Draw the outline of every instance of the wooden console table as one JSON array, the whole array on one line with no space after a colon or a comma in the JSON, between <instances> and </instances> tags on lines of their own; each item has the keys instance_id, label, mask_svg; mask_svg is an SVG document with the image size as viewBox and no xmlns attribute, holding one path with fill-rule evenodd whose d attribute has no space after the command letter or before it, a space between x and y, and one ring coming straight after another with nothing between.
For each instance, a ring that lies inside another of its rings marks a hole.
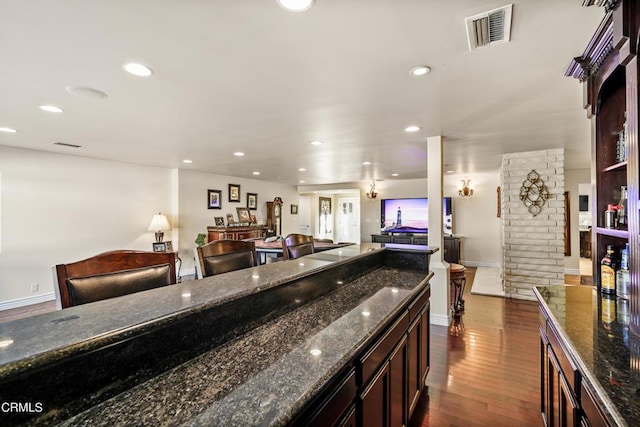
<instances>
[{"instance_id":1,"label":"wooden console table","mask_svg":"<svg viewBox=\"0 0 640 427\"><path fill-rule=\"evenodd\" d=\"M227 227L207 227L208 237L208 242L211 242L215 240L227 239L236 240L241 240L255 238L263 238L268 227L266 225L262 226L249 226Z\"/></svg>"}]
</instances>

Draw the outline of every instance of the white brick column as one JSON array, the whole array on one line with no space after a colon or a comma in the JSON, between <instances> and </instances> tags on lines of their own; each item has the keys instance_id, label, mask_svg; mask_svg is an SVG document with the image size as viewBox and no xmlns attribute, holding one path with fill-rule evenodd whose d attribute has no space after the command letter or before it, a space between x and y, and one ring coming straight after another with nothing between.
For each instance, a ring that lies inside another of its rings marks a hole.
<instances>
[{"instance_id":1,"label":"white brick column","mask_svg":"<svg viewBox=\"0 0 640 427\"><path fill-rule=\"evenodd\" d=\"M535 300L531 288L536 285L562 285L564 281L564 148L540 151L506 154L502 156L501 185L502 211L501 216L503 285L507 297ZM549 193L549 198L536 216L532 215L520 199L520 189L531 170L535 170L546 186Z\"/></svg>"}]
</instances>

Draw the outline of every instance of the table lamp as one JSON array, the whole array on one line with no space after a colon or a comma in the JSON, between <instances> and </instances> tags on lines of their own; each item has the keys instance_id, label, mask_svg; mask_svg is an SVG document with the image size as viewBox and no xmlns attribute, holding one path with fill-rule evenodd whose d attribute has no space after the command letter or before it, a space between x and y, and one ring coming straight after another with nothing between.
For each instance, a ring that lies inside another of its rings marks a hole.
<instances>
[{"instance_id":1,"label":"table lamp","mask_svg":"<svg viewBox=\"0 0 640 427\"><path fill-rule=\"evenodd\" d=\"M147 231L155 231L156 242L162 242L163 240L164 231L172 229L166 216L166 215L160 213L154 215L150 224Z\"/></svg>"}]
</instances>

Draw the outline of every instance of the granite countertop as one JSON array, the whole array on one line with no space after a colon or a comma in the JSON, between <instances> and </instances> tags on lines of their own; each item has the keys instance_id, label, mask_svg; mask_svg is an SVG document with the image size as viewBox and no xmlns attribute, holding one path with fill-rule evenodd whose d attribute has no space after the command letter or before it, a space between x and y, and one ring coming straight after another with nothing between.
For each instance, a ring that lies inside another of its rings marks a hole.
<instances>
[{"instance_id":1,"label":"granite countertop","mask_svg":"<svg viewBox=\"0 0 640 427\"><path fill-rule=\"evenodd\" d=\"M640 367L637 362L640 357L640 338L630 332L629 301L600 294L593 287L568 286L539 286L534 288L537 297L545 305L560 336L566 346L575 357L583 374L583 378L600 397L609 416L619 425L635 425L640 419L640 396L637 392L640 388Z\"/></svg>"},{"instance_id":2,"label":"granite countertop","mask_svg":"<svg viewBox=\"0 0 640 427\"><path fill-rule=\"evenodd\" d=\"M66 421L63 425L84 425L101 426L122 425L223 425L227 426L282 425L289 421L314 395L318 390L338 372L387 321L396 316L403 305L428 285L425 273L383 267L349 283L329 294L269 322L219 347L149 380ZM320 350L322 354L315 356L310 353L311 348Z\"/></svg>"},{"instance_id":3,"label":"granite countertop","mask_svg":"<svg viewBox=\"0 0 640 427\"><path fill-rule=\"evenodd\" d=\"M14 374L25 368L31 368L40 363L49 363L117 341L134 331L143 332L145 328L175 321L184 316L222 304L329 268L336 263L367 255L372 252L384 250L379 244L362 244L324 252L325 258L297 260L264 265L167 287L158 288L121 297L91 303L17 320L0 323L0 340L12 340L12 344L0 350L0 377Z\"/></svg>"}]
</instances>

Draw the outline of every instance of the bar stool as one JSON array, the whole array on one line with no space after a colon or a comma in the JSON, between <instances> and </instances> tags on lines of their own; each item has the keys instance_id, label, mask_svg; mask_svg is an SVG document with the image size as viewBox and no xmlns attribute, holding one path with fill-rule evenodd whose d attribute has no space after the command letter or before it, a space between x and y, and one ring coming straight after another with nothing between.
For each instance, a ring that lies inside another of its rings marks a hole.
<instances>
[{"instance_id":1,"label":"bar stool","mask_svg":"<svg viewBox=\"0 0 640 427\"><path fill-rule=\"evenodd\" d=\"M462 265L454 263L450 263L450 282L452 290L453 297L451 306L454 313L464 310L464 304L463 295L466 282L465 271L466 273L466 268Z\"/></svg>"}]
</instances>

